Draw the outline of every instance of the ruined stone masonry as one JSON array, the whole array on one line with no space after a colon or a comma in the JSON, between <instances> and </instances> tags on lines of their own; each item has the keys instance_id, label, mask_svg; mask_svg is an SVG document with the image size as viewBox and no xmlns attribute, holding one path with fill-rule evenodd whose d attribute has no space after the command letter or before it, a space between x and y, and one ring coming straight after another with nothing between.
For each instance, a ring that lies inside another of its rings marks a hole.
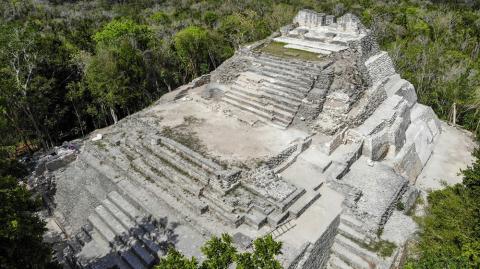
<instances>
[{"instance_id":1,"label":"ruined stone masonry","mask_svg":"<svg viewBox=\"0 0 480 269\"><path fill-rule=\"evenodd\" d=\"M418 193L415 187L416 179L429 160L442 133L442 125L431 108L418 103L413 85L398 75L388 54L380 50L370 32L351 13L338 18L302 9L291 24L267 39L238 50L235 55L210 74L202 77L164 96L153 105L120 121L115 125L95 132L80 142L78 150L63 157L40 162L36 177L48 177L56 183L50 204L52 222L66 243L57 253L57 258L70 268L151 268L172 245L186 255L202 258L198 248L211 236L226 233L233 235L237 246L248 249L252 239L268 234L283 242L284 250L280 260L285 268L390 268L401 259L404 242L397 242L391 255L383 257L371 246L389 239L380 235L385 226L395 224L390 221L398 201L407 201L410 207ZM268 53L270 46L280 46L280 53ZM101 139L90 140L98 134L102 134Z\"/></svg>"}]
</instances>

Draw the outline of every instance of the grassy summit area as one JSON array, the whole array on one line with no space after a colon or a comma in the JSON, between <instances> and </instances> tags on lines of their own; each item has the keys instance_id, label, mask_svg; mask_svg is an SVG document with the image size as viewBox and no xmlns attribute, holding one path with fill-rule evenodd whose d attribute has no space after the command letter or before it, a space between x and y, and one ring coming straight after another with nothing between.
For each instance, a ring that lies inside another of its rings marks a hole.
<instances>
[{"instance_id":1,"label":"grassy summit area","mask_svg":"<svg viewBox=\"0 0 480 269\"><path fill-rule=\"evenodd\" d=\"M270 54L276 56L287 58L293 58L301 60L312 61L318 61L323 55L307 51L285 47L286 43L273 41L258 49L259 51Z\"/></svg>"}]
</instances>

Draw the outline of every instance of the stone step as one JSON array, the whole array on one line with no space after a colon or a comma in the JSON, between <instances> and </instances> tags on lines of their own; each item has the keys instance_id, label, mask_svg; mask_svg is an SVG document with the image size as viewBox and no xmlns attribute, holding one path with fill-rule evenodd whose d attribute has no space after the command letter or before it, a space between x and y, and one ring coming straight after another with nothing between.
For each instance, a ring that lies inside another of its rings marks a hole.
<instances>
[{"instance_id":1,"label":"stone step","mask_svg":"<svg viewBox=\"0 0 480 269\"><path fill-rule=\"evenodd\" d=\"M100 217L95 214L92 214L87 218L89 222L93 227L94 231L99 234L104 241L108 244L115 241L115 234L104 221L100 219Z\"/></svg>"},{"instance_id":2,"label":"stone step","mask_svg":"<svg viewBox=\"0 0 480 269\"><path fill-rule=\"evenodd\" d=\"M354 229L354 230L361 231L364 224L356 218L354 216L346 214L342 214L340 217L340 222Z\"/></svg>"},{"instance_id":3,"label":"stone step","mask_svg":"<svg viewBox=\"0 0 480 269\"><path fill-rule=\"evenodd\" d=\"M161 143L168 147L169 149L182 155L182 157L189 159L193 162L202 167L206 169L212 173L223 170L223 167L211 160L207 158L185 146L169 138L165 137L161 137Z\"/></svg>"},{"instance_id":4,"label":"stone step","mask_svg":"<svg viewBox=\"0 0 480 269\"><path fill-rule=\"evenodd\" d=\"M128 216L111 201L109 199L105 199L102 203L105 208L121 223L126 230L128 230L136 226L136 224L135 220L130 219L130 217Z\"/></svg>"},{"instance_id":5,"label":"stone step","mask_svg":"<svg viewBox=\"0 0 480 269\"><path fill-rule=\"evenodd\" d=\"M116 234L115 235L123 241L128 237L128 231L103 205L101 205L95 208L95 212L110 229L112 231Z\"/></svg>"},{"instance_id":6,"label":"stone step","mask_svg":"<svg viewBox=\"0 0 480 269\"><path fill-rule=\"evenodd\" d=\"M147 268L151 268L154 264L156 261L156 259L149 251L141 242L142 241L137 241L132 244L132 248L131 248L136 255L143 263Z\"/></svg>"},{"instance_id":7,"label":"stone step","mask_svg":"<svg viewBox=\"0 0 480 269\"><path fill-rule=\"evenodd\" d=\"M273 125L280 128L287 128L291 121L287 121L280 119L275 119L269 114L265 112L249 106L245 106L245 105L233 99L229 98L223 98L222 100L227 103L241 110L249 112L257 116L265 122Z\"/></svg>"},{"instance_id":8,"label":"stone step","mask_svg":"<svg viewBox=\"0 0 480 269\"><path fill-rule=\"evenodd\" d=\"M295 88L288 87L280 85L271 81L264 81L262 86L272 91L276 91L279 92L284 93L293 98L297 98L299 100L303 100L307 94L307 92L304 92Z\"/></svg>"},{"instance_id":9,"label":"stone step","mask_svg":"<svg viewBox=\"0 0 480 269\"><path fill-rule=\"evenodd\" d=\"M345 223L340 223L338 229L338 233L346 237L356 241L359 242L365 242L368 240L367 239L366 235L344 224Z\"/></svg>"},{"instance_id":10,"label":"stone step","mask_svg":"<svg viewBox=\"0 0 480 269\"><path fill-rule=\"evenodd\" d=\"M277 74L273 73L267 70L253 70L255 71L250 71L263 76L271 80L272 83L286 87L290 88L291 89L300 91L304 92L308 92L313 82L314 81L310 79L307 81L287 77Z\"/></svg>"},{"instance_id":11,"label":"stone step","mask_svg":"<svg viewBox=\"0 0 480 269\"><path fill-rule=\"evenodd\" d=\"M321 195L319 192L315 191L311 191L307 192L298 199L288 210L290 213L290 215L297 218L317 200L319 199Z\"/></svg>"},{"instance_id":12,"label":"stone step","mask_svg":"<svg viewBox=\"0 0 480 269\"><path fill-rule=\"evenodd\" d=\"M148 269L148 267L136 256L132 250L127 250L129 251L122 252L120 255L125 262L131 267L134 269Z\"/></svg>"},{"instance_id":13,"label":"stone step","mask_svg":"<svg viewBox=\"0 0 480 269\"><path fill-rule=\"evenodd\" d=\"M349 265L337 256L336 255L332 253L329 260L328 267L326 268L333 269L356 269Z\"/></svg>"},{"instance_id":14,"label":"stone step","mask_svg":"<svg viewBox=\"0 0 480 269\"><path fill-rule=\"evenodd\" d=\"M249 96L259 98L264 98L279 106L279 108L283 108L285 110L289 110L295 112L300 104L301 104L301 100L295 97L291 97L284 93L280 93L272 94L271 91L265 91L268 89L265 87L261 87L257 89L253 89L241 81L237 81L233 86L232 84L232 89L240 91Z\"/></svg>"},{"instance_id":15,"label":"stone step","mask_svg":"<svg viewBox=\"0 0 480 269\"><path fill-rule=\"evenodd\" d=\"M271 117L272 114L277 118L282 120L286 122L291 122L293 119L294 115L291 114L293 113L289 113L276 109L273 107L273 111L271 111L272 108L267 108L265 104L262 104L252 100L240 96L233 93L229 91L227 91L224 97L235 101L246 106L254 108L254 109L262 111Z\"/></svg>"},{"instance_id":16,"label":"stone step","mask_svg":"<svg viewBox=\"0 0 480 269\"><path fill-rule=\"evenodd\" d=\"M254 89L256 84L258 84L260 90L267 92L267 91L272 95L282 96L282 97L291 99L292 101L301 102L304 97L305 97L306 93L293 89L281 86L275 84L269 80L263 80L261 83L253 82L246 76L240 76L236 81L236 83L241 83L249 86L253 85Z\"/></svg>"},{"instance_id":17,"label":"stone step","mask_svg":"<svg viewBox=\"0 0 480 269\"><path fill-rule=\"evenodd\" d=\"M267 224L267 216L264 214L255 210L251 210L249 213L245 214L245 222L251 226L257 229L257 230L261 228L266 224Z\"/></svg>"},{"instance_id":18,"label":"stone step","mask_svg":"<svg viewBox=\"0 0 480 269\"><path fill-rule=\"evenodd\" d=\"M286 77L283 77L277 74L263 70L250 70L242 73L242 74L254 83L262 82L269 82L275 85L287 88L293 91L299 91L305 94L310 90L310 86L309 81L313 84L313 79L309 79L307 82L296 79L290 79Z\"/></svg>"},{"instance_id":19,"label":"stone step","mask_svg":"<svg viewBox=\"0 0 480 269\"><path fill-rule=\"evenodd\" d=\"M108 199L118 208L132 220L136 220L142 217L142 215L141 211L136 208L131 204L117 192L115 191L108 194Z\"/></svg>"},{"instance_id":20,"label":"stone step","mask_svg":"<svg viewBox=\"0 0 480 269\"><path fill-rule=\"evenodd\" d=\"M142 145L128 145L134 148L138 153L142 155L142 159L135 160L132 164L147 177L151 180L168 184L167 180L174 184L178 187L191 193L197 196L205 185L205 183L200 182L194 178L190 177L182 170L178 169L175 165L164 158L160 158L154 154Z\"/></svg>"},{"instance_id":21,"label":"stone step","mask_svg":"<svg viewBox=\"0 0 480 269\"><path fill-rule=\"evenodd\" d=\"M235 85L231 87L230 93L234 94L240 98L249 100L263 106L272 105L274 109L279 111L288 115L295 114L298 107L298 103L295 107L289 106L290 103L285 104L280 98L271 98L261 94L253 95L256 94L244 89L238 88Z\"/></svg>"},{"instance_id":22,"label":"stone step","mask_svg":"<svg viewBox=\"0 0 480 269\"><path fill-rule=\"evenodd\" d=\"M301 66L293 65L288 64L288 62L281 62L283 63L274 62L267 60L255 60L255 64L260 66L274 70L279 73L288 75L294 77L308 77L312 78L312 77L316 76L319 71L317 70L311 69L311 72L309 72L309 69Z\"/></svg>"},{"instance_id":23,"label":"stone step","mask_svg":"<svg viewBox=\"0 0 480 269\"><path fill-rule=\"evenodd\" d=\"M305 74L301 72L291 72L265 65L261 65L263 66L251 66L250 69L251 72L259 73L259 71L262 71L272 75L272 76L279 77L283 77L290 80L295 81L301 82L301 83L305 81L311 80L311 78Z\"/></svg>"},{"instance_id":24,"label":"stone step","mask_svg":"<svg viewBox=\"0 0 480 269\"><path fill-rule=\"evenodd\" d=\"M371 269L376 267L371 266L371 264L355 254L350 251L346 248L335 242L334 243L331 249L332 253L344 262L350 266L356 269Z\"/></svg>"},{"instance_id":25,"label":"stone step","mask_svg":"<svg viewBox=\"0 0 480 269\"><path fill-rule=\"evenodd\" d=\"M148 145L144 143L143 146L151 151L156 157L161 159L165 162L172 166L176 170L193 178L201 182L207 186L209 179L212 175L205 170L198 166L193 164L191 161L187 160L181 156L170 150L166 147L159 145L154 146L152 145Z\"/></svg>"},{"instance_id":26,"label":"stone step","mask_svg":"<svg viewBox=\"0 0 480 269\"><path fill-rule=\"evenodd\" d=\"M288 48L299 50L301 50L318 54L321 54L328 55L332 53L331 51L319 48L315 48L307 46L295 44L288 44L283 47Z\"/></svg>"},{"instance_id":27,"label":"stone step","mask_svg":"<svg viewBox=\"0 0 480 269\"><path fill-rule=\"evenodd\" d=\"M192 189L192 184L188 185L187 183L179 181L175 182L166 178L167 177L160 176L150 170L151 167L144 162L144 160L138 160L134 165L139 170L144 170L143 174L136 173L132 172L136 175L143 178L148 177L151 181L156 183L161 186L169 189L172 195L182 202L185 205L190 207L196 212L200 212L204 211L203 209L206 205L199 203L197 196L190 196L185 193L185 191L191 192L200 192L195 189Z\"/></svg>"},{"instance_id":28,"label":"stone step","mask_svg":"<svg viewBox=\"0 0 480 269\"><path fill-rule=\"evenodd\" d=\"M141 237L138 239L142 242L144 246L152 255L158 259L160 257L166 254L158 244L152 240L147 238Z\"/></svg>"},{"instance_id":29,"label":"stone step","mask_svg":"<svg viewBox=\"0 0 480 269\"><path fill-rule=\"evenodd\" d=\"M364 248L360 245L345 237L340 234L338 234L335 238L335 242L366 261L372 264L376 264L379 263L379 257L374 253Z\"/></svg>"},{"instance_id":30,"label":"stone step","mask_svg":"<svg viewBox=\"0 0 480 269\"><path fill-rule=\"evenodd\" d=\"M114 257L114 263L118 268L119 269L133 269L118 255L113 255ZM100 269L105 269L103 268L97 268Z\"/></svg>"}]
</instances>

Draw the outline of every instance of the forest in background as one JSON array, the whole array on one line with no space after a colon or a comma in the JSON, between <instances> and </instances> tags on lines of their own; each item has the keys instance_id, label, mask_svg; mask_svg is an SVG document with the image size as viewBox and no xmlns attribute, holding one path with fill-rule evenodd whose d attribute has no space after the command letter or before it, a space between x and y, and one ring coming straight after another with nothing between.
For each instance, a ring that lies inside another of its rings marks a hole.
<instances>
[{"instance_id":1,"label":"forest in background","mask_svg":"<svg viewBox=\"0 0 480 269\"><path fill-rule=\"evenodd\" d=\"M0 3L0 206L0 265L15 269L15 263L23 268L50 268L49 250L40 241L45 226L34 213L40 208L39 201L33 199L25 187L17 184L14 179L24 177L24 169L13 159L21 154L49 148L64 141L84 136L94 129L104 127L151 104L163 94L215 68L234 53L235 49L244 44L264 38L281 26L289 23L300 8L307 8L339 16L348 11L358 15L367 26L373 30L382 48L388 51L401 75L416 87L420 102L432 107L441 118L460 125L478 134L480 130L480 0L450 1L401 0L395 1L365 0L327 0L323 1L307 0L208 0L204 1L182 0L93 0L75 1L5 0ZM476 153L476 163L464 172L464 183L429 194L426 217L418 219L422 229L418 243L413 250L406 268L478 268L480 264L480 199L478 195L480 183L480 154Z\"/></svg>"},{"instance_id":2,"label":"forest in background","mask_svg":"<svg viewBox=\"0 0 480 269\"><path fill-rule=\"evenodd\" d=\"M63 141L85 135L94 129L104 127L151 104L163 94L193 79L214 69L233 54L235 49L244 44L264 38L281 26L289 23L300 8L308 8L339 16L347 12L355 13L374 31L381 46L390 53L400 74L415 85L420 101L432 107L440 117L477 132L480 124L480 20L479 1L418 1L332 0L323 1L307 0L262 0L228 1L218 0L194 1L153 0L27 1L8 0L0 4L1 21L0 28L0 145L11 152L20 149L48 148Z\"/></svg>"}]
</instances>

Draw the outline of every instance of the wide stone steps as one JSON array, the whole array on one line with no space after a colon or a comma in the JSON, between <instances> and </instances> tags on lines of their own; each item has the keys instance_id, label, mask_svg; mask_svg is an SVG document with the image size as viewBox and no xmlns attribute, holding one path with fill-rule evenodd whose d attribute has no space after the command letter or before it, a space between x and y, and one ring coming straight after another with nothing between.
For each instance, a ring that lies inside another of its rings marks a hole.
<instances>
[{"instance_id":1,"label":"wide stone steps","mask_svg":"<svg viewBox=\"0 0 480 269\"><path fill-rule=\"evenodd\" d=\"M312 79L311 77L299 72L291 72L269 66L264 65L262 66L251 66L249 70L250 72L259 73L263 71L270 76L272 76L276 78L281 77L282 77L287 80L291 80L295 82L299 82L302 86L304 83L306 87L308 84L304 82Z\"/></svg>"},{"instance_id":2,"label":"wide stone steps","mask_svg":"<svg viewBox=\"0 0 480 269\"><path fill-rule=\"evenodd\" d=\"M294 97L295 98L290 98L286 94L282 93L283 95L278 94L273 94L264 87L261 87L257 89L252 89L249 85L245 85L245 83L237 81L233 86L232 84L232 90L239 91L246 95L250 96L254 98L259 98L266 99L270 103L276 106L281 109L294 113L295 113L299 106L302 101Z\"/></svg>"},{"instance_id":3,"label":"wide stone steps","mask_svg":"<svg viewBox=\"0 0 480 269\"><path fill-rule=\"evenodd\" d=\"M151 152L155 155L155 157L159 158L163 160L173 167L175 167L175 170L196 179L206 185L208 183L211 176L207 171L202 169L196 165L191 162L186 160L168 149L159 145L151 145L149 146L144 143L143 145L146 149L148 147Z\"/></svg>"},{"instance_id":4,"label":"wide stone steps","mask_svg":"<svg viewBox=\"0 0 480 269\"><path fill-rule=\"evenodd\" d=\"M353 229L358 231L362 231L362 228L364 224L353 216L346 214L342 214L340 217L340 222L347 226L351 227Z\"/></svg>"},{"instance_id":5,"label":"wide stone steps","mask_svg":"<svg viewBox=\"0 0 480 269\"><path fill-rule=\"evenodd\" d=\"M235 83L251 86L252 84L254 88L257 87L261 90L270 94L270 95L274 95L279 96L290 99L295 102L301 102L304 97L305 97L306 93L301 91L296 90L281 86L275 84L269 80L264 80L260 83L253 81L249 77L245 75L246 76L240 76Z\"/></svg>"},{"instance_id":6,"label":"wide stone steps","mask_svg":"<svg viewBox=\"0 0 480 269\"><path fill-rule=\"evenodd\" d=\"M264 120L264 121L277 127L284 128L288 127L291 121L287 121L279 118L275 118L270 114L263 111L247 105L243 104L243 103L231 98L223 98L223 101L241 110L249 112L259 117Z\"/></svg>"},{"instance_id":7,"label":"wide stone steps","mask_svg":"<svg viewBox=\"0 0 480 269\"><path fill-rule=\"evenodd\" d=\"M108 226L98 215L94 214L93 214L88 217L88 219L89 223L93 226L94 230L94 232L98 233L103 239L107 245L108 245L116 240L115 239L116 235L115 234Z\"/></svg>"},{"instance_id":8,"label":"wide stone steps","mask_svg":"<svg viewBox=\"0 0 480 269\"><path fill-rule=\"evenodd\" d=\"M287 115L293 115L295 114L298 107L292 108L284 105L276 100L270 100L261 96L252 96L251 94L245 93L245 91L234 86L230 89L230 93L243 99L248 100L262 106L266 106L271 105L276 110L274 111L278 111Z\"/></svg>"},{"instance_id":9,"label":"wide stone steps","mask_svg":"<svg viewBox=\"0 0 480 269\"><path fill-rule=\"evenodd\" d=\"M157 173L157 171L152 171L150 166L144 162L144 160L135 156L131 163L131 167L134 169L129 169L125 171L128 178L133 179L133 182L143 183L146 181L153 182L165 189L168 189L169 191L166 195L173 198L173 200L180 201L182 205L190 209L194 212L201 212L205 206L200 203L201 202L196 203L192 202L193 199L184 192L182 186L190 186L186 182L181 186L178 184L182 182L176 182L162 176ZM121 147L121 152L130 152L129 155L136 156L137 154L136 152L132 152L128 147ZM140 204L147 212L151 212L149 208L140 203ZM130 188L130 184L123 182L124 188ZM144 193L146 195L150 196L152 195Z\"/></svg>"},{"instance_id":10,"label":"wide stone steps","mask_svg":"<svg viewBox=\"0 0 480 269\"><path fill-rule=\"evenodd\" d=\"M350 252L366 261L370 264L378 264L380 260L380 258L374 253L366 249L362 246L348 238L341 235L337 235L335 238L335 243L340 245L346 249Z\"/></svg>"},{"instance_id":11,"label":"wide stone steps","mask_svg":"<svg viewBox=\"0 0 480 269\"><path fill-rule=\"evenodd\" d=\"M255 56L254 60L259 63L267 63L274 64L278 66L284 66L290 68L295 68L296 70L311 73L315 73L320 72L323 68L324 67L320 64L309 62L304 61L296 63L286 59L267 54L260 54Z\"/></svg>"},{"instance_id":12,"label":"wide stone steps","mask_svg":"<svg viewBox=\"0 0 480 269\"><path fill-rule=\"evenodd\" d=\"M290 78L274 73L271 71L261 69L259 70L255 70L250 72L255 73L261 75L269 79L272 83L298 91L307 92L309 91L313 83L312 79L305 80Z\"/></svg>"},{"instance_id":13,"label":"wide stone steps","mask_svg":"<svg viewBox=\"0 0 480 269\"><path fill-rule=\"evenodd\" d=\"M236 214L232 214L233 208L229 208L221 201L214 198L215 194L209 195L208 189L203 192L203 197L207 199L204 201L199 196L200 192L203 187L195 185L190 178L190 183L187 178L181 175L172 175L168 181L168 175L162 176L152 170L152 166L156 168L154 169L163 173L169 169L165 169L165 164L160 162L155 156L149 155L149 151L142 151L142 146L136 146L135 148L142 157L142 159L137 159L132 163L146 175L162 186L168 188L169 192L185 205L198 214L205 212L210 207L211 212L230 223L234 223L237 221ZM184 192L186 191L196 195L189 195ZM171 180L173 176L177 180ZM180 178L184 178L183 182Z\"/></svg>"},{"instance_id":14,"label":"wide stone steps","mask_svg":"<svg viewBox=\"0 0 480 269\"><path fill-rule=\"evenodd\" d=\"M165 179L168 179L170 182L178 184L178 186L194 195L198 195L199 191L206 185L197 180L188 176L184 171L177 168L165 159L160 159L140 144L127 145L131 150L135 150L142 157L135 160L131 163L138 169L138 171L155 180L161 182L166 182Z\"/></svg>"},{"instance_id":15,"label":"wide stone steps","mask_svg":"<svg viewBox=\"0 0 480 269\"><path fill-rule=\"evenodd\" d=\"M119 238L121 240L125 243L126 243L125 239L128 232L122 224L104 207L101 205L95 209L95 212L100 219L107 225L110 231L111 231L115 234L115 238Z\"/></svg>"},{"instance_id":16,"label":"wide stone steps","mask_svg":"<svg viewBox=\"0 0 480 269\"><path fill-rule=\"evenodd\" d=\"M162 145L166 146L167 148L181 156L181 157L194 163L206 170L210 173L214 174L219 171L223 170L223 167L211 160L204 157L200 154L191 150L185 146L171 139L162 136L161 141Z\"/></svg>"},{"instance_id":17,"label":"wide stone steps","mask_svg":"<svg viewBox=\"0 0 480 269\"><path fill-rule=\"evenodd\" d=\"M293 65L287 62L282 62L282 63L269 60L261 59L259 60L255 59L254 61L256 65L274 70L279 73L289 75L293 77L303 77L307 76L311 78L312 78L317 75L318 75L319 70L313 69L309 69L302 66Z\"/></svg>"},{"instance_id":18,"label":"wide stone steps","mask_svg":"<svg viewBox=\"0 0 480 269\"><path fill-rule=\"evenodd\" d=\"M152 171L150 166L146 164L141 160L140 160L135 164L138 168L138 170L142 170L143 174L132 172L132 176L135 175L138 177L145 178L146 180L150 180L163 187L168 188L173 196L180 201L186 206L190 208L196 212L201 212L205 206L199 200L196 196L191 193L197 192L197 189L185 182L169 180L165 177L159 176L156 172Z\"/></svg>"},{"instance_id":19,"label":"wide stone steps","mask_svg":"<svg viewBox=\"0 0 480 269\"><path fill-rule=\"evenodd\" d=\"M259 102L248 99L235 94L229 91L225 92L225 99L233 100L244 107L249 107L254 109L258 111L262 111L264 118L269 119L277 119L284 122L285 124L289 124L293 119L294 115L290 113L286 114L286 113L280 110L273 108L273 112L268 108L266 108L264 104L259 103Z\"/></svg>"},{"instance_id":20,"label":"wide stone steps","mask_svg":"<svg viewBox=\"0 0 480 269\"><path fill-rule=\"evenodd\" d=\"M348 249L344 247L336 242L335 241L331 249L332 253L340 259L345 263L352 267L356 269L370 269L375 268L369 262L365 260L361 257L353 253Z\"/></svg>"},{"instance_id":21,"label":"wide stone steps","mask_svg":"<svg viewBox=\"0 0 480 269\"><path fill-rule=\"evenodd\" d=\"M340 258L339 257L332 253L330 257L328 265L327 264L327 269L354 269L356 268L352 267Z\"/></svg>"},{"instance_id":22,"label":"wide stone steps","mask_svg":"<svg viewBox=\"0 0 480 269\"><path fill-rule=\"evenodd\" d=\"M368 240L366 236L362 233L356 230L349 226L348 226L341 222L338 228L338 233L346 237L350 238L359 242L365 242Z\"/></svg>"}]
</instances>

